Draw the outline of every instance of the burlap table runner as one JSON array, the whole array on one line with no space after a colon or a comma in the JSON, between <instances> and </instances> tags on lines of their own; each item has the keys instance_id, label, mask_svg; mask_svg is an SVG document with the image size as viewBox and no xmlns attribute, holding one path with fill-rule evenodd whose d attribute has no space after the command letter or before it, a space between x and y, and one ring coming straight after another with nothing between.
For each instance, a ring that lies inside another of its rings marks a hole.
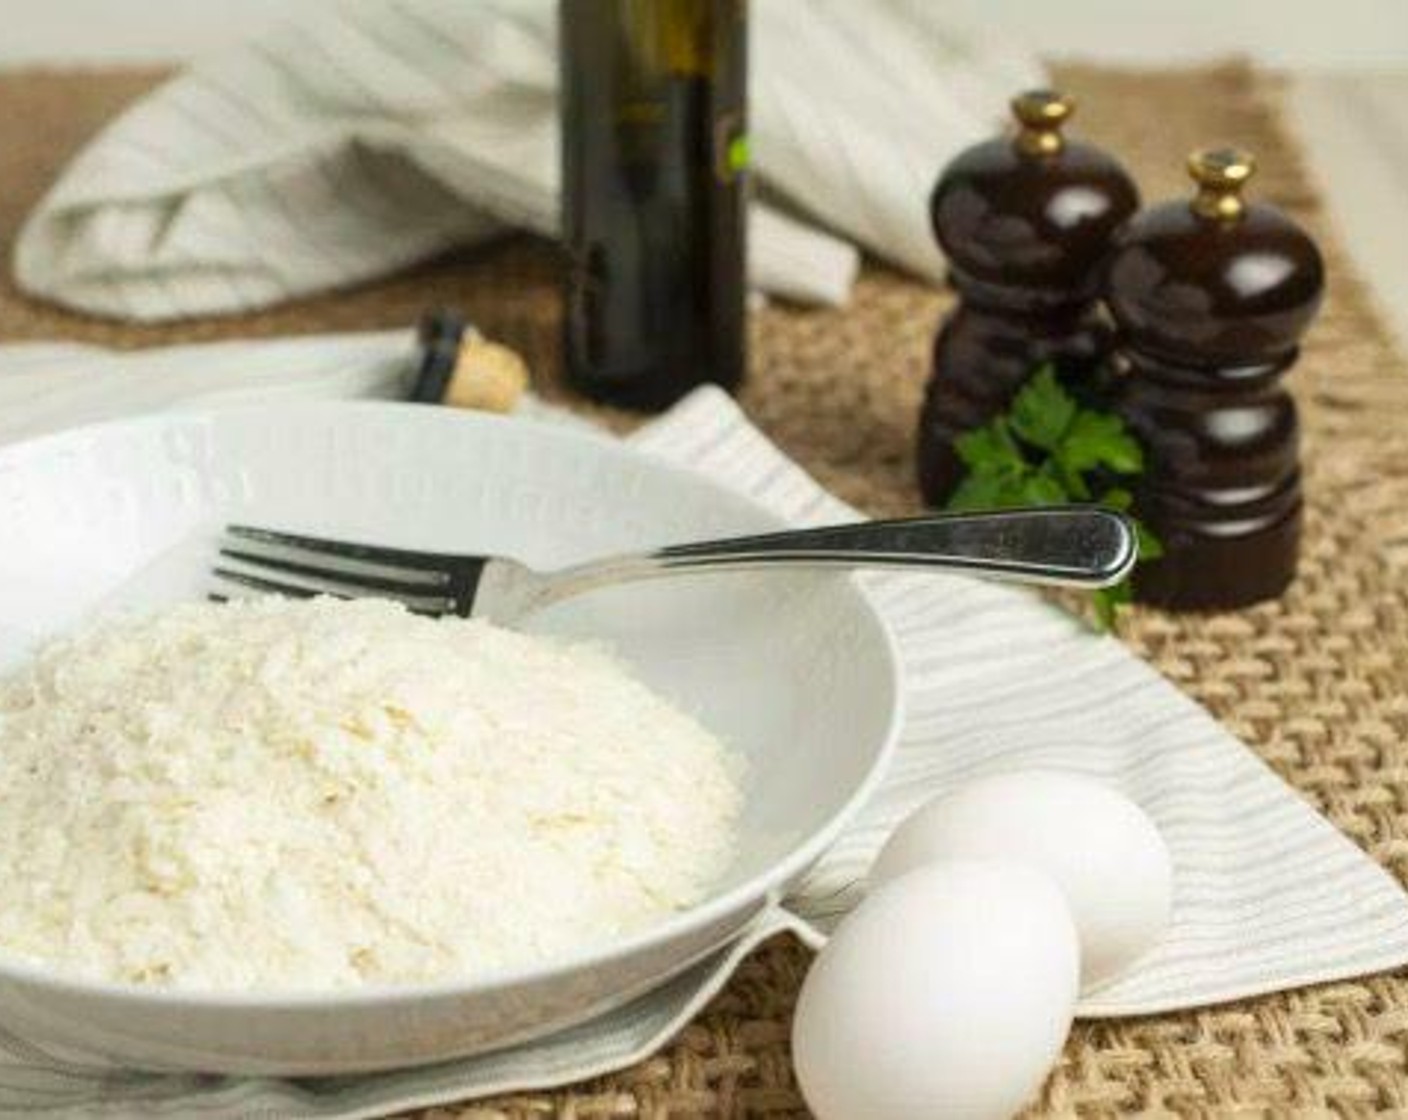
<instances>
[{"instance_id":1,"label":"burlap table runner","mask_svg":"<svg viewBox=\"0 0 1408 1120\"><path fill-rule=\"evenodd\" d=\"M1186 191L1182 158L1196 144L1235 140L1262 157L1256 193L1289 209L1323 239L1332 278L1328 303L1291 381L1304 417L1309 528L1299 579L1282 601L1240 613L1197 617L1137 611L1124 628L1128 643L1209 708L1366 850L1408 883L1408 373L1330 232L1307 172L1280 119L1278 83L1241 64L1193 71L1160 72L1061 67L1060 81L1080 98L1080 130L1119 151L1150 199ZM1038 1107L1041 1114L1408 1112L1408 975L1394 974L1180 1015L1078 1025ZM915 509L910 443L934 327L949 297L871 267L851 307L841 312L769 308L754 316L748 412L780 445L837 494L877 515ZM799 945L772 943L748 961L728 989L666 1052L632 1070L564 1091L482 1102L433 1114L498 1120L806 1115L787 1058L790 1012L807 960ZM472 255L460 254L384 283L248 317L147 328L87 320L27 301L0 280L0 341L66 337L115 346L407 325L432 303L463 307L483 329L526 353L545 392L555 396L557 317L553 256L545 246L517 240ZM158 74L107 72L23 72L0 77L0 234L8 245L21 219L75 147ZM629 419L600 412L614 426Z\"/></svg>"}]
</instances>

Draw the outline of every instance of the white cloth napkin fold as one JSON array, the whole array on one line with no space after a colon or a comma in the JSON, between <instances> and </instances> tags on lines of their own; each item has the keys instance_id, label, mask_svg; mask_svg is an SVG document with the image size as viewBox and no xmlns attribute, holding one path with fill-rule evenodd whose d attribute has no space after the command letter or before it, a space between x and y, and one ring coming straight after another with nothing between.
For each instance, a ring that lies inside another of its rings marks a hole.
<instances>
[{"instance_id":1,"label":"white cloth napkin fold","mask_svg":"<svg viewBox=\"0 0 1408 1120\"><path fill-rule=\"evenodd\" d=\"M28 292L92 313L146 321L246 310L375 277L455 245L477 243L515 226L554 236L558 218L558 138L555 0L360 0L312 5L277 30L239 49L198 64L132 106L79 155L23 227L13 260L17 281ZM828 304L845 300L857 269L856 244L928 278L940 275L940 259L928 227L927 198L939 168L960 148L994 129L1010 93L1043 80L1034 58L924 0L763 0L752 7L750 122L757 173L775 195L848 241L757 203L750 222L750 272L755 286L794 299Z\"/></svg>"},{"instance_id":2,"label":"white cloth napkin fold","mask_svg":"<svg viewBox=\"0 0 1408 1120\"><path fill-rule=\"evenodd\" d=\"M918 803L982 774L1025 766L1055 767L1092 775L1125 790L1154 817L1170 846L1176 867L1174 924L1168 938L1130 973L1082 997L1082 1016L1123 1016L1201 1005L1408 964L1408 902L1394 880L1314 811L1206 713L1115 640L1096 636L1058 610L1022 590L955 577L884 575L865 580L895 634L904 666L907 717L896 763L874 799L783 907L764 916L734 945L627 1007L539 1043L423 1069L353 1078L290 1081L148 1075L101 1068L87 1058L0 1032L0 1114L29 1116L37 1106L79 1116L358 1117L493 1093L558 1085L632 1064L660 1047L717 992L749 949L778 930L793 930L814 946L859 898L868 865L893 826ZM285 393L393 395L404 378L408 333L246 344L223 343L117 356L85 348L0 347L0 411L12 436L35 408L31 432L57 425L59 397L34 390L55 383L66 407L80 409L83 383L96 386L86 417L127 407L111 390L120 382L150 405L215 405L277 382ZM708 474L745 492L800 526L855 517L760 435L725 394L705 388L632 438L639 450ZM184 367L186 392L177 397L175 379Z\"/></svg>"}]
</instances>

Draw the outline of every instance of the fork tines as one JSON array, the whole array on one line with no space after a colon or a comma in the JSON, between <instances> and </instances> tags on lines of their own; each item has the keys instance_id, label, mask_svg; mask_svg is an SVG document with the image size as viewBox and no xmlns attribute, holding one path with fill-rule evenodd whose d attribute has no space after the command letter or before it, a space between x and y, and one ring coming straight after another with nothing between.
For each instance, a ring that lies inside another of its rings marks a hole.
<instances>
[{"instance_id":1,"label":"fork tines","mask_svg":"<svg viewBox=\"0 0 1408 1120\"><path fill-rule=\"evenodd\" d=\"M213 573L221 580L247 592L307 598L323 595L342 598L378 596L395 600L420 613L438 615L455 611L464 590L456 557L381 547L267 530L249 526L230 525L219 550L221 561Z\"/></svg>"}]
</instances>

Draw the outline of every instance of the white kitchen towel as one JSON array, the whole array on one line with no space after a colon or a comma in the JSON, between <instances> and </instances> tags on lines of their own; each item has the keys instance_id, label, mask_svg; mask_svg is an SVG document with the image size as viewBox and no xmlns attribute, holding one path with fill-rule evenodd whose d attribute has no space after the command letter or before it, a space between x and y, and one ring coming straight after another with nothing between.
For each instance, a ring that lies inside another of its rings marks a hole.
<instances>
[{"instance_id":1,"label":"white kitchen towel","mask_svg":"<svg viewBox=\"0 0 1408 1120\"><path fill-rule=\"evenodd\" d=\"M555 0L322 0L255 42L195 65L124 112L78 156L25 224L12 263L24 290L91 313L145 321L246 310L377 276L455 246L478 242L514 227L555 235L559 176ZM939 169L958 149L995 129L1012 92L1043 80L1034 57L927 0L761 0L752 7L750 126L756 170L772 196L840 234L847 241L760 204L750 219L750 273L757 287L798 300L833 304L845 300L858 265L855 243L923 276L938 278L941 263L928 226L927 197Z\"/></svg>"},{"instance_id":2,"label":"white kitchen towel","mask_svg":"<svg viewBox=\"0 0 1408 1120\"><path fill-rule=\"evenodd\" d=\"M866 868L891 828L917 804L979 775L1025 766L1055 767L1094 776L1126 791L1154 817L1169 844L1176 868L1174 924L1167 939L1129 974L1082 996L1082 1016L1136 1015L1211 1003L1408 964L1408 901L1395 881L1319 815L1206 713L1111 637L1100 637L1044 600L1016 588L952 577L889 574L866 580L897 640L905 675L906 723L895 764L870 804L782 908L761 918L738 943L621 1010L538 1043L422 1069L352 1078L289 1081L143 1074L103 1068L89 1059L0 1031L0 1114L29 1115L37 1108L78 1116L357 1117L499 1092L560 1085L631 1064L660 1047L717 992L749 949L779 930L792 930L815 946L860 897ZM411 337L402 333L286 342L206 345L116 357L85 349L0 348L0 387L33 375L38 360L77 379L122 376L139 396L151 370L164 404L218 405L243 383L253 390L277 380L294 393L387 395L401 382ZM756 430L724 393L704 388L632 438L638 449L723 480L800 525L854 518L854 512L830 496ZM25 393L0 397L0 413L25 413ZM169 380L185 364L189 393L176 401ZM104 409L114 412L118 400L104 387ZM55 425L52 408L35 430Z\"/></svg>"}]
</instances>

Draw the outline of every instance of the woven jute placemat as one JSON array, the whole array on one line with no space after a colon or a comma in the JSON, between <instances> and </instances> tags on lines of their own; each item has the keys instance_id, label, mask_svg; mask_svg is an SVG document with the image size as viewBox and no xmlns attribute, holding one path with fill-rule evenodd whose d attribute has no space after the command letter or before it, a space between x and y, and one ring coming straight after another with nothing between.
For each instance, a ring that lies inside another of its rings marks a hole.
<instances>
[{"instance_id":1,"label":"woven jute placemat","mask_svg":"<svg viewBox=\"0 0 1408 1120\"><path fill-rule=\"evenodd\" d=\"M1138 610L1124 628L1129 644L1202 702L1370 854L1408 882L1408 373L1326 225L1313 185L1280 120L1278 82L1239 64L1163 73L1062 67L1059 80L1081 99L1080 131L1116 149L1137 175L1148 199L1184 192L1183 157L1198 143L1235 140L1262 158L1256 193L1289 209L1321 237L1330 265L1330 298L1291 381L1304 417L1308 528L1298 581L1280 602L1233 614L1185 617ZM1393 974L1184 1014L1078 1025L1034 1112L1040 1114L1408 1113L1408 974ZM916 509L910 446L934 328L950 297L873 266L845 311L763 310L754 317L748 411L782 446L839 495L878 515ZM721 997L663 1053L631 1070L573 1088L439 1110L433 1115L501 1119L806 1116L788 1061L789 1019L808 956L791 941L776 941L753 956ZM557 330L554 260L547 247L517 239L475 254L458 254L389 281L253 316L147 328L88 320L25 300L0 280L0 341L63 337L119 346L409 324L432 303L461 306L482 329L525 352L544 391L554 396ZM24 72L0 77L0 235L6 241L70 152L115 111L158 79L154 72ZM618 427L630 419L600 413Z\"/></svg>"}]
</instances>

